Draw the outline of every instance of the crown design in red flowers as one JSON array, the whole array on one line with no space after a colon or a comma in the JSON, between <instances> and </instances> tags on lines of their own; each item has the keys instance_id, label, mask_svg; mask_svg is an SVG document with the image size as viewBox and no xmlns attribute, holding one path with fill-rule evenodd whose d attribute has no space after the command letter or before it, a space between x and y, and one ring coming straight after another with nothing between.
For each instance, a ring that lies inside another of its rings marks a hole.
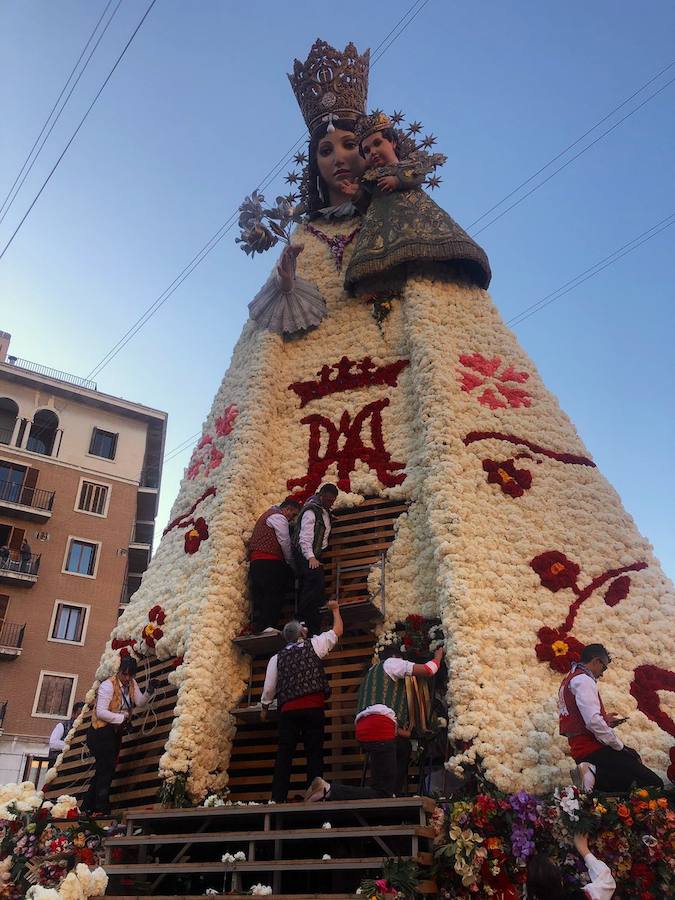
<instances>
[{"instance_id":1,"label":"crown design in red flowers","mask_svg":"<svg viewBox=\"0 0 675 900\"><path fill-rule=\"evenodd\" d=\"M383 366L377 366L368 355L359 361L343 356L336 364L325 365L317 372L318 380L313 381L295 382L289 385L289 389L294 391L301 400L300 409L312 401L334 393L366 387L386 384L396 388L400 372L410 364L408 359L400 359Z\"/></svg>"}]
</instances>

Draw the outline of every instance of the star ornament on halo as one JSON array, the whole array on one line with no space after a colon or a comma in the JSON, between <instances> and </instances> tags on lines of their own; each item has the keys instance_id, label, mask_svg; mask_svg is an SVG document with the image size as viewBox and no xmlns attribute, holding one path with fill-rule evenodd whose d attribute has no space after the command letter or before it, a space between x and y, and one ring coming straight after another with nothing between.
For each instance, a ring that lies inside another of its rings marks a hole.
<instances>
[{"instance_id":1,"label":"star ornament on halo","mask_svg":"<svg viewBox=\"0 0 675 900\"><path fill-rule=\"evenodd\" d=\"M433 175L426 179L426 185L432 190L440 186L442 180L441 176Z\"/></svg>"},{"instance_id":2,"label":"star ornament on halo","mask_svg":"<svg viewBox=\"0 0 675 900\"><path fill-rule=\"evenodd\" d=\"M400 125L404 121L405 115L402 111L395 111L390 118L394 125Z\"/></svg>"},{"instance_id":3,"label":"star ornament on halo","mask_svg":"<svg viewBox=\"0 0 675 900\"><path fill-rule=\"evenodd\" d=\"M285 178L285 183L294 185L298 183L299 178L299 174L295 172L289 172Z\"/></svg>"},{"instance_id":4,"label":"star ornament on halo","mask_svg":"<svg viewBox=\"0 0 675 900\"><path fill-rule=\"evenodd\" d=\"M296 164L301 165L307 163L308 159L307 155L303 152L299 152L294 155L293 159Z\"/></svg>"},{"instance_id":5,"label":"star ornament on halo","mask_svg":"<svg viewBox=\"0 0 675 900\"><path fill-rule=\"evenodd\" d=\"M433 145L437 143L437 138L432 134L424 135L424 139L420 143L420 148L430 149Z\"/></svg>"},{"instance_id":6,"label":"star ornament on halo","mask_svg":"<svg viewBox=\"0 0 675 900\"><path fill-rule=\"evenodd\" d=\"M407 131L408 134L413 135L419 134L422 131L423 125L421 122L416 120L409 124Z\"/></svg>"}]
</instances>

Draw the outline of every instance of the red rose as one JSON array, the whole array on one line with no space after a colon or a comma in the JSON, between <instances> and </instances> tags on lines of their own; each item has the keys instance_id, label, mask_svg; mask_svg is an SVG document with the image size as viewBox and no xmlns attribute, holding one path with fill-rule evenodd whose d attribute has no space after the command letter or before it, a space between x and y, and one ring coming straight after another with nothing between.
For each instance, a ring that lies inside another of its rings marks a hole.
<instances>
[{"instance_id":1,"label":"red rose","mask_svg":"<svg viewBox=\"0 0 675 900\"><path fill-rule=\"evenodd\" d=\"M79 811L77 807L76 807L69 809L67 813L66 818L71 819L75 819L79 817Z\"/></svg>"}]
</instances>

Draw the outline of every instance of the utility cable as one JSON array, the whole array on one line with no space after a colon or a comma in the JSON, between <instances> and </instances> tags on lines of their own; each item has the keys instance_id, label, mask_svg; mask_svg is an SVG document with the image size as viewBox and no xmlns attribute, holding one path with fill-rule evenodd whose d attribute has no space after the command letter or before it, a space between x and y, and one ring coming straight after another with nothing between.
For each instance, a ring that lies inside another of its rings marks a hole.
<instances>
[{"instance_id":1,"label":"utility cable","mask_svg":"<svg viewBox=\"0 0 675 900\"><path fill-rule=\"evenodd\" d=\"M54 165L19 223L0 253L0 261L2 259L44 190L67 152L103 91L117 68L144 22L157 1L152 0L102 84L71 137Z\"/></svg>"},{"instance_id":2,"label":"utility cable","mask_svg":"<svg viewBox=\"0 0 675 900\"><path fill-rule=\"evenodd\" d=\"M12 185L0 206L1 223L23 183L24 178L15 193L14 190L26 167L30 164L26 176L30 172L44 144L43 142L35 155L32 162L30 162L32 156L49 123L57 108L59 103L94 37L113 0L109 0L80 54L51 110L20 169ZM73 88L87 67L92 55L120 5L121 0L119 0L118 4L81 71ZM67 104L69 98L72 93L71 89L46 136L46 140ZM14 197L10 202L9 206L5 209L6 204L14 191Z\"/></svg>"}]
</instances>

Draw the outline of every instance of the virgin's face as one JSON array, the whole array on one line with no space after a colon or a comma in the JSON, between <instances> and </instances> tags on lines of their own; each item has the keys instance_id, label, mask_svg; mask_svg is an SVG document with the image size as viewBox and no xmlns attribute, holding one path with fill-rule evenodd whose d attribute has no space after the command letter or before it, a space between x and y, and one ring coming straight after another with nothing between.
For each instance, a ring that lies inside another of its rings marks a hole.
<instances>
[{"instance_id":1,"label":"virgin's face","mask_svg":"<svg viewBox=\"0 0 675 900\"><path fill-rule=\"evenodd\" d=\"M352 183L358 179L365 169L365 162L359 152L357 140L353 132L337 129L320 139L317 148L317 163L320 174L328 188L331 205L338 205L351 197L343 191L346 183Z\"/></svg>"}]
</instances>

